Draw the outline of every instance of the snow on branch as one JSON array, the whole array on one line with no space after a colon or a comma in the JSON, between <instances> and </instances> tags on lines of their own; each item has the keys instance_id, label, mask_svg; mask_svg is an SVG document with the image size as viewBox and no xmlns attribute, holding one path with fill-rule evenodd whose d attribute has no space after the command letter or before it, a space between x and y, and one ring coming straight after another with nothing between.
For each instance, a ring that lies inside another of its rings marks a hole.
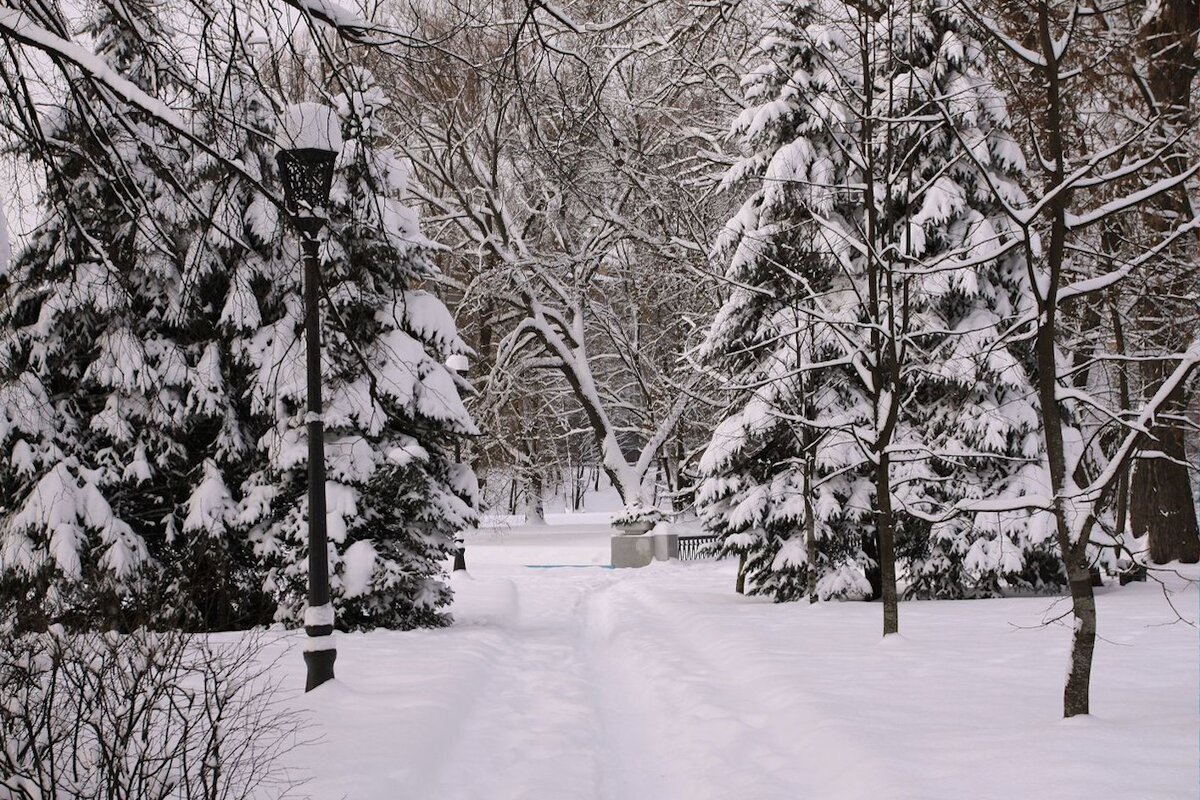
<instances>
[{"instance_id":1,"label":"snow on branch","mask_svg":"<svg viewBox=\"0 0 1200 800\"><path fill-rule=\"evenodd\" d=\"M978 24L980 28L1002 45L1006 49L1020 60L1034 67L1044 69L1049 66L1045 57L1040 53L1025 47L1021 43L1005 34L998 21L979 12L972 2L963 2L958 4L960 8Z\"/></svg>"},{"instance_id":2,"label":"snow on branch","mask_svg":"<svg viewBox=\"0 0 1200 800\"><path fill-rule=\"evenodd\" d=\"M1095 502L1102 498L1120 475L1126 464L1140 449L1141 442L1146 435L1145 431L1151 428L1160 411L1176 393L1200 363L1200 339L1194 339L1188 349L1178 356L1178 362L1174 370L1162 383L1152 398L1147 401L1134 419L1126 424L1131 428L1100 475L1081 491L1082 498L1090 502Z\"/></svg>"},{"instance_id":3,"label":"snow on branch","mask_svg":"<svg viewBox=\"0 0 1200 800\"><path fill-rule=\"evenodd\" d=\"M0 37L6 37L20 44L43 52L62 68L73 65L91 79L98 89L105 90L119 103L137 109L193 144L225 166L278 207L282 207L282 201L263 184L257 170L249 169L241 159L222 154L214 145L195 132L180 114L117 73L105 60L87 49L61 37L39 24L27 13L7 8L0 7Z\"/></svg>"},{"instance_id":4,"label":"snow on branch","mask_svg":"<svg viewBox=\"0 0 1200 800\"><path fill-rule=\"evenodd\" d=\"M1066 224L1069 229L1079 229L1103 220L1114 214L1140 207L1158 195L1171 190L1187 182L1200 171L1200 161L1181 173L1164 178L1137 191L1104 204L1086 214L1066 214Z\"/></svg>"},{"instance_id":5,"label":"snow on branch","mask_svg":"<svg viewBox=\"0 0 1200 800\"><path fill-rule=\"evenodd\" d=\"M40 50L55 59L69 62L85 72L90 77L116 95L125 103L136 107L178 132L192 138L191 132L182 117L164 103L141 90L133 83L117 74L104 60L81 46L63 39L39 25L26 13L12 9L0 8L0 32L20 43Z\"/></svg>"},{"instance_id":6,"label":"snow on branch","mask_svg":"<svg viewBox=\"0 0 1200 800\"><path fill-rule=\"evenodd\" d=\"M1138 268L1152 261L1162 252L1181 238L1195 231L1200 231L1200 216L1190 220L1176 228L1152 247L1142 253L1138 257L1126 262L1116 269L1103 275L1080 280L1066 286L1058 293L1057 300L1059 306L1072 298L1105 290L1130 276Z\"/></svg>"},{"instance_id":7,"label":"snow on branch","mask_svg":"<svg viewBox=\"0 0 1200 800\"><path fill-rule=\"evenodd\" d=\"M311 19L318 21L334 29L341 38L348 42L374 46L400 42L407 44L415 44L417 40L412 35L394 28L370 22L330 0L282 0L287 4Z\"/></svg>"}]
</instances>

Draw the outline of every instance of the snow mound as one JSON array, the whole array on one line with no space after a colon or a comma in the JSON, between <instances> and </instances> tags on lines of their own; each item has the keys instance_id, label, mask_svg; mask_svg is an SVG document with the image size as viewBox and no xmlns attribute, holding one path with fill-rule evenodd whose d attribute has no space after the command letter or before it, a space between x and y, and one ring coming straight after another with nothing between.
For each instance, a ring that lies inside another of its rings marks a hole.
<instances>
[{"instance_id":1,"label":"snow mound","mask_svg":"<svg viewBox=\"0 0 1200 800\"><path fill-rule=\"evenodd\" d=\"M512 581L507 579L476 579L467 572L459 570L452 573L450 582L454 596L450 611L456 625L499 626L505 627L515 625L519 615L519 606L516 587Z\"/></svg>"},{"instance_id":2,"label":"snow mound","mask_svg":"<svg viewBox=\"0 0 1200 800\"><path fill-rule=\"evenodd\" d=\"M340 150L342 144L339 119L334 109L321 103L305 102L288 106L284 111L279 128L280 142L283 149L318 149L336 152Z\"/></svg>"}]
</instances>

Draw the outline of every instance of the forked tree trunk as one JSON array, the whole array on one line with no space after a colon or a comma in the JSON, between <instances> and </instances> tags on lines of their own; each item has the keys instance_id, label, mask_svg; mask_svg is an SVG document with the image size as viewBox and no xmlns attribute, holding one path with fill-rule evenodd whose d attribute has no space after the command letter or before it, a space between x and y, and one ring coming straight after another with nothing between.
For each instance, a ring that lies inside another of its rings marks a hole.
<instances>
[{"instance_id":1,"label":"forked tree trunk","mask_svg":"<svg viewBox=\"0 0 1200 800\"><path fill-rule=\"evenodd\" d=\"M1070 586L1074 626L1063 705L1064 718L1089 714L1090 677L1096 630L1096 610L1087 555L1088 529L1080 534L1079 541L1073 541L1071 521L1066 497L1068 469L1064 432L1067 423L1058 396L1059 383L1057 306L1066 258L1068 230L1067 220L1069 197L1060 192L1049 199L1046 207L1049 224L1048 246L1045 251L1044 296L1040 299L1035 341L1038 398L1050 484L1057 539ZM1051 186L1062 185L1066 172L1066 145L1064 140L1066 100L1062 92L1061 66L1048 2L1042 0L1036 4L1036 35L1041 56L1046 63L1041 75L1044 80L1045 124L1048 160L1053 167L1048 177ZM1037 286L1037 275L1031 275L1031 282ZM1035 262L1028 252L1031 266Z\"/></svg>"}]
</instances>

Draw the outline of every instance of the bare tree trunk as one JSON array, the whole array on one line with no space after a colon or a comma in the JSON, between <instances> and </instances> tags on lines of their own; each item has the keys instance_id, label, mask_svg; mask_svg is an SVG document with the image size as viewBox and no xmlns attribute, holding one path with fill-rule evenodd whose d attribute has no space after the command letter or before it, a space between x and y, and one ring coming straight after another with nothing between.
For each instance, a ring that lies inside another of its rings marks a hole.
<instances>
[{"instance_id":1,"label":"bare tree trunk","mask_svg":"<svg viewBox=\"0 0 1200 800\"><path fill-rule=\"evenodd\" d=\"M1117 541L1121 541L1124 537L1129 522L1130 468L1122 469L1116 492L1115 509L1116 524L1115 528ZM1127 354L1127 350L1121 311L1119 293L1114 289L1108 293L1107 299L1109 306L1114 343L1117 356L1124 358ZM1127 364L1119 362L1116 366L1118 397L1121 409L1131 409L1131 391ZM1118 244L1107 226L1103 234L1106 252L1115 252ZM1133 570L1137 570L1139 566L1133 564Z\"/></svg>"},{"instance_id":2,"label":"bare tree trunk","mask_svg":"<svg viewBox=\"0 0 1200 800\"><path fill-rule=\"evenodd\" d=\"M898 602L895 565L895 521L890 493L890 458L886 451L881 453L876 473L876 496L877 511L876 515L879 547L879 564L882 600L883 604L883 636L898 633Z\"/></svg>"},{"instance_id":3,"label":"bare tree trunk","mask_svg":"<svg viewBox=\"0 0 1200 800\"><path fill-rule=\"evenodd\" d=\"M805 483L806 489L804 495L805 517L805 535L806 557L808 576L807 586L809 603L814 603L818 601L817 583L818 577L818 557L816 537L816 526L811 492L807 488L811 483L814 465L812 455L807 455L805 462Z\"/></svg>"},{"instance_id":4,"label":"bare tree trunk","mask_svg":"<svg viewBox=\"0 0 1200 800\"><path fill-rule=\"evenodd\" d=\"M1037 335L1038 385L1045 444L1050 471L1057 539L1067 573L1075 622L1069 659L1068 679L1064 688L1063 711L1065 717L1089 714L1090 677L1096 634L1096 609L1089 565L1087 561L1087 536L1081 536L1078 542L1072 543L1067 509L1062 495L1066 486L1066 460L1063 432L1063 420L1056 396L1057 376L1055 339L1056 330L1054 298L1052 293ZM1056 235L1051 236L1051 264L1056 249L1062 246L1062 240Z\"/></svg>"},{"instance_id":5,"label":"bare tree trunk","mask_svg":"<svg viewBox=\"0 0 1200 800\"><path fill-rule=\"evenodd\" d=\"M1096 635L1096 610L1093 587L1085 557L1072 559L1077 562L1068 567L1073 612L1076 622L1073 634L1068 676L1063 695L1064 717L1089 714L1090 679Z\"/></svg>"},{"instance_id":6,"label":"bare tree trunk","mask_svg":"<svg viewBox=\"0 0 1200 800\"><path fill-rule=\"evenodd\" d=\"M1183 431L1176 427L1160 427L1153 432L1159 437L1156 448L1169 458L1146 458L1136 462L1130 487L1130 512L1133 536L1149 535L1150 560L1160 564L1175 561L1194 563L1200 561L1200 527L1197 522L1187 468L1183 466L1186 457Z\"/></svg>"},{"instance_id":7,"label":"bare tree trunk","mask_svg":"<svg viewBox=\"0 0 1200 800\"><path fill-rule=\"evenodd\" d=\"M679 494L680 484L678 466L669 453L670 448L664 448L660 461L670 500L672 513L681 511Z\"/></svg>"},{"instance_id":8,"label":"bare tree trunk","mask_svg":"<svg viewBox=\"0 0 1200 800\"><path fill-rule=\"evenodd\" d=\"M531 525L546 525L543 501L543 493L544 489L541 469L536 463L536 449L532 438L526 438L525 445L526 504L525 523Z\"/></svg>"},{"instance_id":9,"label":"bare tree trunk","mask_svg":"<svg viewBox=\"0 0 1200 800\"><path fill-rule=\"evenodd\" d=\"M1068 230L1066 221L1069 199L1064 193L1058 193L1048 202L1049 240L1045 261L1047 272L1035 340L1038 396L1049 471L1057 538L1069 581L1075 622L1063 703L1064 717L1088 714L1091 669L1096 635L1096 609L1087 557L1087 534L1073 542L1064 493L1067 487L1067 462L1063 427L1065 422L1058 398L1058 293L1063 276ZM1063 115L1065 110L1057 52L1048 3L1042 0L1037 7L1040 54L1047 62L1044 71L1046 124L1051 185L1062 185L1067 170Z\"/></svg>"},{"instance_id":10,"label":"bare tree trunk","mask_svg":"<svg viewBox=\"0 0 1200 800\"><path fill-rule=\"evenodd\" d=\"M572 511L578 511L582 508L587 485L587 476L585 472L585 467L581 461L574 469L572 491Z\"/></svg>"},{"instance_id":11,"label":"bare tree trunk","mask_svg":"<svg viewBox=\"0 0 1200 800\"><path fill-rule=\"evenodd\" d=\"M735 589L738 594L744 594L745 592L746 553L739 554L739 562Z\"/></svg>"},{"instance_id":12,"label":"bare tree trunk","mask_svg":"<svg viewBox=\"0 0 1200 800\"><path fill-rule=\"evenodd\" d=\"M883 182L885 194L890 194L895 175L892 162L894 155L892 123L875 117L875 96L872 81L866 81L863 88L863 102L866 112L863 117L862 138L868 145L864 178L867 301L870 321L869 350L871 385L866 387L874 408L873 475L876 492L875 511L876 530L873 542L864 541L864 552L873 557L878 568L867 573L873 597L883 599L883 636L898 632L898 611L895 577L894 522L890 491L890 461L887 450L894 433L898 414L895 397L901 385L896 342L898 327L892 256L886 246L881 246L886 234L886 225L880 218L882 210L875 199L877 182ZM871 75L874 68L871 60L875 47L869 40L870 24L859 24L861 70L864 75ZM882 154L872 153L877 136L876 121L880 123L885 144ZM866 11L859 9L860 21L865 23ZM875 163L878 156L884 163Z\"/></svg>"},{"instance_id":13,"label":"bare tree trunk","mask_svg":"<svg viewBox=\"0 0 1200 800\"><path fill-rule=\"evenodd\" d=\"M535 471L531 473L527 484L525 520L527 525L546 525L542 495L542 482L539 474Z\"/></svg>"},{"instance_id":14,"label":"bare tree trunk","mask_svg":"<svg viewBox=\"0 0 1200 800\"><path fill-rule=\"evenodd\" d=\"M1131 478L1129 515L1134 536L1149 535L1151 560L1160 564L1177 560L1186 563L1200 562L1200 529L1186 461L1183 429L1169 421L1152 427L1146 446L1169 457L1137 460ZM1193 84L1200 67L1200 59L1195 46L1200 8L1196 0L1162 0L1139 33L1141 56L1154 112L1163 115L1162 135L1165 140L1192 125ZM1171 351L1196 323L1193 291L1200 274L1195 266L1196 241L1188 239L1170 251L1178 264L1192 266L1166 272L1167 281L1155 281L1135 308L1135 322L1154 351ZM1150 206L1149 225L1161 227L1197 213L1185 190L1166 193ZM1187 167L1186 144L1178 144L1164 158L1163 174L1178 173ZM1147 393L1170 370L1165 364L1152 362L1145 367ZM1185 418L1189 412L1189 398L1182 388L1166 410Z\"/></svg>"},{"instance_id":15,"label":"bare tree trunk","mask_svg":"<svg viewBox=\"0 0 1200 800\"><path fill-rule=\"evenodd\" d=\"M873 563L865 568L865 577L870 587L871 591L866 600L871 601L879 600L883 595L882 576L880 568L879 553L880 549L878 531L864 532L861 538L861 547L863 554Z\"/></svg>"}]
</instances>

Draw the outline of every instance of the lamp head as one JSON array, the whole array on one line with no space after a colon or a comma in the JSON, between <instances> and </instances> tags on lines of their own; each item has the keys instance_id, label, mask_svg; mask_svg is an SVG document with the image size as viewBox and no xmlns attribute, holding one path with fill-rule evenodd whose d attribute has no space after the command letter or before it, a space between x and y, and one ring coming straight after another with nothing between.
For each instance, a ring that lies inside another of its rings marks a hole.
<instances>
[{"instance_id":1,"label":"lamp head","mask_svg":"<svg viewBox=\"0 0 1200 800\"><path fill-rule=\"evenodd\" d=\"M285 206L304 233L316 233L326 218L334 168L341 141L339 121L333 108L317 103L301 103L287 107L279 129L280 149L276 158L284 192Z\"/></svg>"}]
</instances>

